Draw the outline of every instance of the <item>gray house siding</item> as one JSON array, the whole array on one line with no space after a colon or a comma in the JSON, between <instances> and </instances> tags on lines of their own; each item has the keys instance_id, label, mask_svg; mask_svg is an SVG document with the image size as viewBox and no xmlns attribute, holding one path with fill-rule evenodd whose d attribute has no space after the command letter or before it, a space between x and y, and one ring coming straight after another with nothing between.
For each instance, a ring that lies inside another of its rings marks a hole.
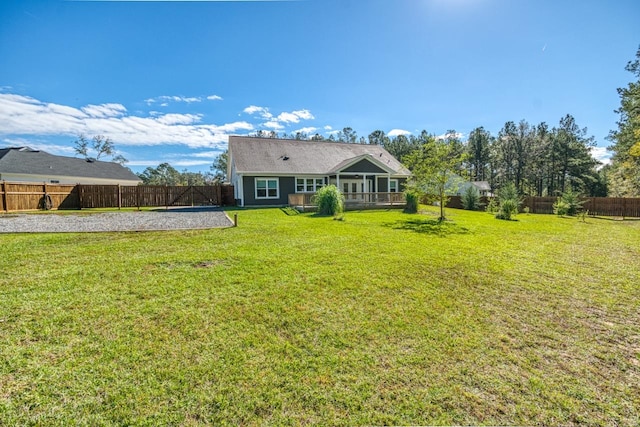
<instances>
[{"instance_id":1,"label":"gray house siding","mask_svg":"<svg viewBox=\"0 0 640 427\"><path fill-rule=\"evenodd\" d=\"M276 199L256 199L255 178L263 178L263 176L243 176L243 182L244 204L246 206L254 206L258 205L263 206L282 206L288 204L288 194L295 193L295 177L268 177L278 179L279 183L279 197Z\"/></svg>"},{"instance_id":2,"label":"gray house siding","mask_svg":"<svg viewBox=\"0 0 640 427\"><path fill-rule=\"evenodd\" d=\"M386 177L378 177L377 182L376 191L381 192L388 192L388 181ZM404 191L406 183L407 180L403 178L390 178L398 181L398 191L400 192Z\"/></svg>"},{"instance_id":3,"label":"gray house siding","mask_svg":"<svg viewBox=\"0 0 640 427\"><path fill-rule=\"evenodd\" d=\"M388 181L386 177L378 177L376 185L376 190L379 192L388 192L388 186L387 188Z\"/></svg>"},{"instance_id":4,"label":"gray house siding","mask_svg":"<svg viewBox=\"0 0 640 427\"><path fill-rule=\"evenodd\" d=\"M387 172L367 160L362 160L358 162L343 170L342 169L342 173L385 173Z\"/></svg>"}]
</instances>

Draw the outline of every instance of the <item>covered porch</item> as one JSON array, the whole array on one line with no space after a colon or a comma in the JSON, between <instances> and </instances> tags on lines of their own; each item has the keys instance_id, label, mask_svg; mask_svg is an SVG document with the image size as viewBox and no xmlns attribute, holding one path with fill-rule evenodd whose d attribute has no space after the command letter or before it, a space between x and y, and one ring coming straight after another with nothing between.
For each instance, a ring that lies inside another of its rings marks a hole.
<instances>
[{"instance_id":1,"label":"covered porch","mask_svg":"<svg viewBox=\"0 0 640 427\"><path fill-rule=\"evenodd\" d=\"M377 209L384 208L403 208L406 203L403 193L393 192L370 192L368 193L353 193L350 198L345 193L345 210ZM315 210L316 206L312 202L313 193L297 193L288 195L288 200L289 206L303 212Z\"/></svg>"}]
</instances>

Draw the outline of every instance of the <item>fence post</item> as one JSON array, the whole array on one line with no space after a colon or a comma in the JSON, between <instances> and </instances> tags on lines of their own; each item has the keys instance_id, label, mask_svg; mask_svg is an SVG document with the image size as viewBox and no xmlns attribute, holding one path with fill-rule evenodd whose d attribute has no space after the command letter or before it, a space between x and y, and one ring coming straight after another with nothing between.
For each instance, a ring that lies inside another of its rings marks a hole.
<instances>
[{"instance_id":1,"label":"fence post","mask_svg":"<svg viewBox=\"0 0 640 427\"><path fill-rule=\"evenodd\" d=\"M168 186L169 185L165 184L165 204L166 210L168 210L169 204L169 193Z\"/></svg>"},{"instance_id":2,"label":"fence post","mask_svg":"<svg viewBox=\"0 0 640 427\"><path fill-rule=\"evenodd\" d=\"M139 184L136 188L136 202L137 210L140 211L140 190L141 186Z\"/></svg>"},{"instance_id":3,"label":"fence post","mask_svg":"<svg viewBox=\"0 0 640 427\"><path fill-rule=\"evenodd\" d=\"M2 182L2 191L3 205L5 212L8 212L6 188L6 182L4 179Z\"/></svg>"},{"instance_id":4,"label":"fence post","mask_svg":"<svg viewBox=\"0 0 640 427\"><path fill-rule=\"evenodd\" d=\"M122 199L121 186L122 185L118 184L118 210L121 210L122 204Z\"/></svg>"}]
</instances>

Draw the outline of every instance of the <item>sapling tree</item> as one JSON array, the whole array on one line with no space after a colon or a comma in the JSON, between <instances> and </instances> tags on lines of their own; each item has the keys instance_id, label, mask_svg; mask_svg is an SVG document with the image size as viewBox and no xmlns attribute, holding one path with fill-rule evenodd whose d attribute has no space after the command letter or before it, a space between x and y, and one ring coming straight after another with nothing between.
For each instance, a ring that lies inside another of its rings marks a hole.
<instances>
[{"instance_id":1,"label":"sapling tree","mask_svg":"<svg viewBox=\"0 0 640 427\"><path fill-rule=\"evenodd\" d=\"M513 182L509 182L498 191L498 204L499 202L498 210L495 216L498 219L511 220L517 213L522 202L515 185Z\"/></svg>"},{"instance_id":2,"label":"sapling tree","mask_svg":"<svg viewBox=\"0 0 640 427\"><path fill-rule=\"evenodd\" d=\"M413 181L410 186L419 194L424 196L431 201L438 201L440 208L439 221L445 221L445 206L450 196L456 193L463 173L463 164L467 156L461 143L456 137L455 131L448 131L446 138L437 138L431 135L426 135L420 147L403 158L404 162L413 173Z\"/></svg>"}]
</instances>

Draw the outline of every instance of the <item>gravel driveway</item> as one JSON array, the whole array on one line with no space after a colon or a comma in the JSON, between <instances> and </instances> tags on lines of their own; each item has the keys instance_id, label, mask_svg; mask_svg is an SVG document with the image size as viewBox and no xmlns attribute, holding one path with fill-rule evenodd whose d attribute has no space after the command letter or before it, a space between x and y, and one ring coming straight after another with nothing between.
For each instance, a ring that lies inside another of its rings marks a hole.
<instances>
[{"instance_id":1,"label":"gravel driveway","mask_svg":"<svg viewBox=\"0 0 640 427\"><path fill-rule=\"evenodd\" d=\"M137 211L73 214L0 214L0 233L61 232L99 232L132 231L174 230L220 228L233 226L233 223L221 209L213 207L189 207L183 208L160 209L152 211Z\"/></svg>"}]
</instances>

